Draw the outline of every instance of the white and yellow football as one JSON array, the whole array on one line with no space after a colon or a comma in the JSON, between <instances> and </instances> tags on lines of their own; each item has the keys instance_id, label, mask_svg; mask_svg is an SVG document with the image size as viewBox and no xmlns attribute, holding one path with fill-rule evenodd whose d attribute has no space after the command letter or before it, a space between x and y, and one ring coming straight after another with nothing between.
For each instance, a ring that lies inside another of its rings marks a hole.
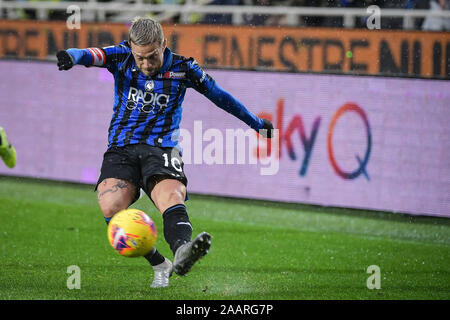
<instances>
[{"instance_id":1,"label":"white and yellow football","mask_svg":"<svg viewBox=\"0 0 450 320\"><path fill-rule=\"evenodd\" d=\"M147 214L140 210L136 209L125 209L115 214L108 225L108 239L112 247L121 255L127 257L137 257L146 255L155 245L157 238L157 229L152 219Z\"/></svg>"}]
</instances>

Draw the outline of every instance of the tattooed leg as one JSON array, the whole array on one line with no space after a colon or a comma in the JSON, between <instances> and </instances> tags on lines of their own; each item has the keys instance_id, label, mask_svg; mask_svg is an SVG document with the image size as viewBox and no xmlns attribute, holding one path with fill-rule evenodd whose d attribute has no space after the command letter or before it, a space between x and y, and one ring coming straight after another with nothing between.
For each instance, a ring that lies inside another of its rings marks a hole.
<instances>
[{"instance_id":1,"label":"tattooed leg","mask_svg":"<svg viewBox=\"0 0 450 320\"><path fill-rule=\"evenodd\" d=\"M113 178L107 178L100 183L97 188L98 195L98 202L105 218L110 218L117 212L127 208L131 205L136 193L136 186L129 182L124 180Z\"/></svg>"}]
</instances>

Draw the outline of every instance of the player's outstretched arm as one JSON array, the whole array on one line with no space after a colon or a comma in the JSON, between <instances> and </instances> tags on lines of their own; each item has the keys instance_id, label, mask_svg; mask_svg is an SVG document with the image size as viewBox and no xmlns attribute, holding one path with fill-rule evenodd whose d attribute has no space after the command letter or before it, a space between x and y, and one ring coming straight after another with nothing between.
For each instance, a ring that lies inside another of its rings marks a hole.
<instances>
[{"instance_id":1,"label":"player's outstretched arm","mask_svg":"<svg viewBox=\"0 0 450 320\"><path fill-rule=\"evenodd\" d=\"M106 62L106 55L104 50L99 48L93 48L81 49L71 48L69 49L60 51L56 54L57 58L57 65L60 70L67 70L71 69L76 64L83 65L87 67L92 66L96 66L100 67L105 66Z\"/></svg>"},{"instance_id":2,"label":"player's outstretched arm","mask_svg":"<svg viewBox=\"0 0 450 320\"><path fill-rule=\"evenodd\" d=\"M266 119L261 119L248 110L242 103L221 87L207 74L201 69L196 61L192 57L189 66L188 76L191 83L192 87L205 96L216 105L244 122L249 126L260 133L263 137L272 138L274 131L273 132L274 127L270 121Z\"/></svg>"},{"instance_id":3,"label":"player's outstretched arm","mask_svg":"<svg viewBox=\"0 0 450 320\"><path fill-rule=\"evenodd\" d=\"M225 90L219 86L215 81L210 90L204 94L205 96L218 106L241 120L252 128L257 131L263 136L267 138L272 138L274 128L272 124L269 120L259 118L251 112L238 100Z\"/></svg>"}]
</instances>

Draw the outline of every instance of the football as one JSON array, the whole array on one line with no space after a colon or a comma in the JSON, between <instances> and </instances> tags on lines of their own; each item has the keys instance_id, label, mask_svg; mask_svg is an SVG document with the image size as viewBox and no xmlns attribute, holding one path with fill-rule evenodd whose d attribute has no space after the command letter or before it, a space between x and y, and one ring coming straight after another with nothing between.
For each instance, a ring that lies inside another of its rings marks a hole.
<instances>
[{"instance_id":1,"label":"football","mask_svg":"<svg viewBox=\"0 0 450 320\"><path fill-rule=\"evenodd\" d=\"M108 225L108 239L112 247L121 255L127 257L137 257L146 255L152 249L156 242L157 238L157 232L156 227L152 219L147 214L140 210L136 209L126 209L115 214Z\"/></svg>"}]
</instances>

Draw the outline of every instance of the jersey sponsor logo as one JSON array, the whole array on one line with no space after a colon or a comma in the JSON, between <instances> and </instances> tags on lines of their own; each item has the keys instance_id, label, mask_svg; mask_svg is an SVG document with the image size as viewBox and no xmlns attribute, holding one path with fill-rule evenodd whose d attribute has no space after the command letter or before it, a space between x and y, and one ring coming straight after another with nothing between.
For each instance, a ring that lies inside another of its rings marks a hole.
<instances>
[{"instance_id":1,"label":"jersey sponsor logo","mask_svg":"<svg viewBox=\"0 0 450 320\"><path fill-rule=\"evenodd\" d=\"M137 89L133 87L130 87L128 95L128 100L126 105L127 109L132 110L139 107L142 112L149 113L155 113L161 108L167 107L169 101L170 95L154 92L144 91Z\"/></svg>"},{"instance_id":2,"label":"jersey sponsor logo","mask_svg":"<svg viewBox=\"0 0 450 320\"><path fill-rule=\"evenodd\" d=\"M92 65L98 66L102 66L104 65L106 61L106 57L104 53L101 49L97 48L88 48L88 49L92 56Z\"/></svg>"},{"instance_id":3,"label":"jersey sponsor logo","mask_svg":"<svg viewBox=\"0 0 450 320\"><path fill-rule=\"evenodd\" d=\"M169 71L163 74L160 74L159 73L158 78L171 79L184 79L186 75L186 73L184 72L177 72Z\"/></svg>"}]
</instances>

